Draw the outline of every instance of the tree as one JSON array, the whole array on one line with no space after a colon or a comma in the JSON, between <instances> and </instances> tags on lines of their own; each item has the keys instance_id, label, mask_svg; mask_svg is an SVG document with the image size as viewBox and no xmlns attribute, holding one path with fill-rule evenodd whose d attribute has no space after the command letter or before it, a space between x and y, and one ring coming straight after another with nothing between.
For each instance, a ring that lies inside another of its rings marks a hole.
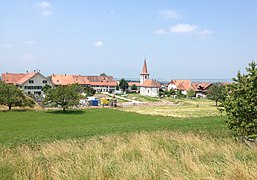
<instances>
[{"instance_id":1,"label":"tree","mask_svg":"<svg viewBox=\"0 0 257 180\"><path fill-rule=\"evenodd\" d=\"M195 95L195 91L191 88L187 91L187 97L191 98L192 100L192 96L193 98Z\"/></svg>"},{"instance_id":2,"label":"tree","mask_svg":"<svg viewBox=\"0 0 257 180\"><path fill-rule=\"evenodd\" d=\"M131 87L131 90L137 90L137 87L134 83Z\"/></svg>"},{"instance_id":3,"label":"tree","mask_svg":"<svg viewBox=\"0 0 257 180\"><path fill-rule=\"evenodd\" d=\"M225 85L224 85L220 83L214 83L214 85L213 83L207 91L207 98L215 101L217 107L218 103L218 102L222 102L224 100L225 96Z\"/></svg>"},{"instance_id":4,"label":"tree","mask_svg":"<svg viewBox=\"0 0 257 180\"><path fill-rule=\"evenodd\" d=\"M119 83L119 88L123 90L123 93L128 87L128 82L123 78L122 78Z\"/></svg>"},{"instance_id":5,"label":"tree","mask_svg":"<svg viewBox=\"0 0 257 180\"><path fill-rule=\"evenodd\" d=\"M4 105L9 107L8 108L9 110L13 109L11 108L17 106L22 107L29 106L27 107L32 107L36 104L35 103L32 99L28 97L19 89L15 86L10 84L5 84L1 82L0 85L0 105Z\"/></svg>"},{"instance_id":6,"label":"tree","mask_svg":"<svg viewBox=\"0 0 257 180\"><path fill-rule=\"evenodd\" d=\"M227 95L223 103L226 112L228 116L228 119L227 123L230 129L234 130L242 137L255 134L257 133L257 65L255 62L251 62L248 68L246 68L247 74L242 74L238 71L237 78L233 78L233 82L230 86L229 84L227 90Z\"/></svg>"},{"instance_id":7,"label":"tree","mask_svg":"<svg viewBox=\"0 0 257 180\"><path fill-rule=\"evenodd\" d=\"M107 76L106 73L101 73L100 76Z\"/></svg>"},{"instance_id":8,"label":"tree","mask_svg":"<svg viewBox=\"0 0 257 180\"><path fill-rule=\"evenodd\" d=\"M84 89L84 93L88 94L86 95L89 96L93 96L96 92L96 90L90 87L85 87Z\"/></svg>"},{"instance_id":9,"label":"tree","mask_svg":"<svg viewBox=\"0 0 257 180\"><path fill-rule=\"evenodd\" d=\"M73 85L66 85L68 86L60 85L56 87L57 88L47 90L45 93L46 93L46 97L44 100L44 104L48 104L53 106L56 107L61 106L64 112L65 112L67 108L78 105L79 103L80 96L79 95L80 88L79 85L75 84L71 84Z\"/></svg>"}]
</instances>

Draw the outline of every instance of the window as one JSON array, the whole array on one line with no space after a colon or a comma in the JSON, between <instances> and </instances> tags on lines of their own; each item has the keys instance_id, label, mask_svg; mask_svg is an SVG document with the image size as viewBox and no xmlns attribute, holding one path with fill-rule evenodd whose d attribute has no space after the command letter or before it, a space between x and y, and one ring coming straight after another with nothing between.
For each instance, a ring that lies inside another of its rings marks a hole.
<instances>
[{"instance_id":1,"label":"window","mask_svg":"<svg viewBox=\"0 0 257 180\"><path fill-rule=\"evenodd\" d=\"M29 83L34 83L34 80L29 80Z\"/></svg>"},{"instance_id":2,"label":"window","mask_svg":"<svg viewBox=\"0 0 257 180\"><path fill-rule=\"evenodd\" d=\"M41 91L35 91L34 94L37 95L41 95Z\"/></svg>"},{"instance_id":3,"label":"window","mask_svg":"<svg viewBox=\"0 0 257 180\"><path fill-rule=\"evenodd\" d=\"M45 84L47 83L47 80L45 80L41 81Z\"/></svg>"}]
</instances>

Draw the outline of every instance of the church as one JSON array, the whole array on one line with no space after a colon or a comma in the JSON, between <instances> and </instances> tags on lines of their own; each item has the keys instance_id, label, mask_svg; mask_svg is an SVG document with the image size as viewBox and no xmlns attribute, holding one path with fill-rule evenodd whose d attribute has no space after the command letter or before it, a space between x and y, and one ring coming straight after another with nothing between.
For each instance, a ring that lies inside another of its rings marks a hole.
<instances>
[{"instance_id":1,"label":"church","mask_svg":"<svg viewBox=\"0 0 257 180\"><path fill-rule=\"evenodd\" d=\"M148 72L147 67L147 63L145 58L142 71L140 75L140 94L145 96L158 97L159 95L159 88L161 87L160 83L154 80L148 79L150 78L150 74Z\"/></svg>"}]
</instances>

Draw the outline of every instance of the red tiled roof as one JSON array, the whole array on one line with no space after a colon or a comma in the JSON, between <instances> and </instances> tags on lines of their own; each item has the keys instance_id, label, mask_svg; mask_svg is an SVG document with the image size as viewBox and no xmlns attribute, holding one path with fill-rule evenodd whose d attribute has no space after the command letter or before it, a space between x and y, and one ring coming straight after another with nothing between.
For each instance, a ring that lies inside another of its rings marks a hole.
<instances>
[{"instance_id":1,"label":"red tiled roof","mask_svg":"<svg viewBox=\"0 0 257 180\"><path fill-rule=\"evenodd\" d=\"M14 84L14 85L18 84L22 84L24 83L31 78L37 74L39 73L37 72L33 72L29 73L8 73L2 74L2 78L3 82L7 83L8 84Z\"/></svg>"},{"instance_id":2,"label":"red tiled roof","mask_svg":"<svg viewBox=\"0 0 257 180\"><path fill-rule=\"evenodd\" d=\"M171 80L169 84L175 84L173 85L179 86L179 84L183 83L187 84L191 84L191 81L189 80Z\"/></svg>"},{"instance_id":3,"label":"red tiled roof","mask_svg":"<svg viewBox=\"0 0 257 180\"><path fill-rule=\"evenodd\" d=\"M187 82L183 82L181 83L177 86L178 91L179 90L183 90L188 91L189 89L193 89L191 85L191 83Z\"/></svg>"},{"instance_id":4,"label":"red tiled roof","mask_svg":"<svg viewBox=\"0 0 257 180\"><path fill-rule=\"evenodd\" d=\"M193 81L192 86L195 91L206 91L211 84L212 83L202 82L194 82Z\"/></svg>"},{"instance_id":5,"label":"red tiled roof","mask_svg":"<svg viewBox=\"0 0 257 180\"><path fill-rule=\"evenodd\" d=\"M137 87L141 86L140 83L141 82L128 82L129 87L133 86L134 85L138 86Z\"/></svg>"},{"instance_id":6,"label":"red tiled roof","mask_svg":"<svg viewBox=\"0 0 257 180\"><path fill-rule=\"evenodd\" d=\"M53 75L52 74L51 79L53 83L53 84L58 85L62 85L75 84L75 83L79 84L84 85L107 86L116 86L117 84L117 83L112 76L89 76L71 75Z\"/></svg>"},{"instance_id":7,"label":"red tiled roof","mask_svg":"<svg viewBox=\"0 0 257 180\"><path fill-rule=\"evenodd\" d=\"M143 84L142 83L141 87L147 87L160 88L161 86L159 82L152 80L149 79L145 80Z\"/></svg>"},{"instance_id":8,"label":"red tiled roof","mask_svg":"<svg viewBox=\"0 0 257 180\"><path fill-rule=\"evenodd\" d=\"M145 58L143 68L141 74L149 74L147 70L147 67L146 60Z\"/></svg>"}]
</instances>

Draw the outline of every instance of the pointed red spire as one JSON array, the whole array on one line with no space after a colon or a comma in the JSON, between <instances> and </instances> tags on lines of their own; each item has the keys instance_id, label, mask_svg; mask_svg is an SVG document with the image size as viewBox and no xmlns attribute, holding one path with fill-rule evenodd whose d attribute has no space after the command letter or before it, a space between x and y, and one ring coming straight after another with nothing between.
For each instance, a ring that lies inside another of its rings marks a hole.
<instances>
[{"instance_id":1,"label":"pointed red spire","mask_svg":"<svg viewBox=\"0 0 257 180\"><path fill-rule=\"evenodd\" d=\"M143 67L141 75L142 74L148 74L146 60L146 58L145 58Z\"/></svg>"}]
</instances>

